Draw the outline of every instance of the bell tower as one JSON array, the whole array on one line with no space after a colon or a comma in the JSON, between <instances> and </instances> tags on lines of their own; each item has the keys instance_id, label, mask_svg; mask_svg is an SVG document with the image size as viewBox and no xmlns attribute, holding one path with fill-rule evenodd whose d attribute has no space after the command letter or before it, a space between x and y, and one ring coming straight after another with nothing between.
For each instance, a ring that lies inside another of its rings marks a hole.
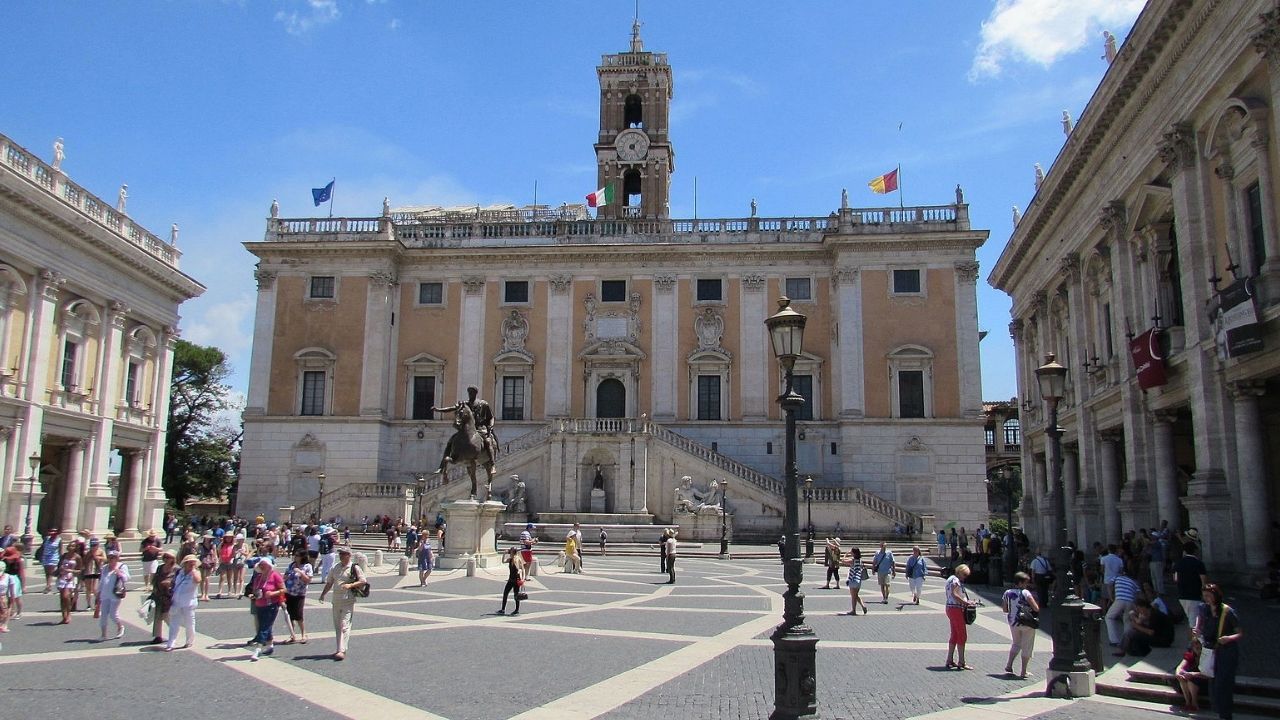
<instances>
[{"instance_id":1,"label":"bell tower","mask_svg":"<svg viewBox=\"0 0 1280 720\"><path fill-rule=\"evenodd\" d=\"M673 93L672 75L665 53L645 52L640 35L640 24L638 17L633 23L629 52L604 55L597 71L600 88L600 126L598 139L594 146L598 169L598 187L613 186L614 202L599 208L600 218L638 217L655 219L669 217L669 178L674 169L674 152L668 138L670 101Z\"/></svg>"}]
</instances>

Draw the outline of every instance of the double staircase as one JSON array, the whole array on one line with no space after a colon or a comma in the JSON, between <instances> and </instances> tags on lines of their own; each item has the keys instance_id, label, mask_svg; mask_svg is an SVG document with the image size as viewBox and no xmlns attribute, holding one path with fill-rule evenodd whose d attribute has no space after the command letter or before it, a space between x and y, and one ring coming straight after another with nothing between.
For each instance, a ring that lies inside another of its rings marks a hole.
<instances>
[{"instance_id":1,"label":"double staircase","mask_svg":"<svg viewBox=\"0 0 1280 720\"><path fill-rule=\"evenodd\" d=\"M749 485L760 490L755 495L762 505L781 516L785 509L784 482L673 431L651 420L634 418L557 418L501 446L500 464L504 467L517 468L531 460L561 435L624 435L645 436L713 467L739 483ZM448 473L427 475L420 481L407 480L402 483L352 483L329 490L321 497L296 506L294 518L306 519L323 507L325 516L352 515L348 509L354 501L363 498L396 499L425 508L436 507L440 502L468 497L470 488L469 478L461 467L453 466ZM860 505L892 522L914 529L922 527L920 517L906 509L863 489L854 487L813 487L813 502Z\"/></svg>"}]
</instances>

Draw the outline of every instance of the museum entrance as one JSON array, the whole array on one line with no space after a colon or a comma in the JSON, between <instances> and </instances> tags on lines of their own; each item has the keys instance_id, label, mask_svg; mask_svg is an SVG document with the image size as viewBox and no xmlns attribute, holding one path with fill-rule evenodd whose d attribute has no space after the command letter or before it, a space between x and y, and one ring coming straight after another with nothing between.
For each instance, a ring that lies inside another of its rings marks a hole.
<instances>
[{"instance_id":1,"label":"museum entrance","mask_svg":"<svg viewBox=\"0 0 1280 720\"><path fill-rule=\"evenodd\" d=\"M596 418L623 418L626 414L626 390L622 382L613 378L604 379L597 387L596 394Z\"/></svg>"}]
</instances>

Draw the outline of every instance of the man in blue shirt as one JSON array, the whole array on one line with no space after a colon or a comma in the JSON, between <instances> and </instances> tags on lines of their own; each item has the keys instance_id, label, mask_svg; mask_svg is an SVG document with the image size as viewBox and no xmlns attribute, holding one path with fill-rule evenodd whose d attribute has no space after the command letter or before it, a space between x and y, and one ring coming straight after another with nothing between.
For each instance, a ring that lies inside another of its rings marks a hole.
<instances>
[{"instance_id":1,"label":"man in blue shirt","mask_svg":"<svg viewBox=\"0 0 1280 720\"><path fill-rule=\"evenodd\" d=\"M53 581L57 573L60 553L59 531L55 528L48 531L45 538L38 548L35 554L44 569L46 581L45 594L52 593Z\"/></svg>"},{"instance_id":2,"label":"man in blue shirt","mask_svg":"<svg viewBox=\"0 0 1280 720\"><path fill-rule=\"evenodd\" d=\"M879 550L873 558L872 563L872 569L876 573L882 595L882 603L887 605L890 592L891 577L896 577L896 569L892 552L887 550L886 543L882 541Z\"/></svg>"},{"instance_id":3,"label":"man in blue shirt","mask_svg":"<svg viewBox=\"0 0 1280 720\"><path fill-rule=\"evenodd\" d=\"M1133 608L1135 602L1141 595L1141 589L1135 580L1129 577L1122 564L1113 581L1114 593L1114 599L1106 614L1106 622L1109 641L1112 646L1118 646L1125 632L1129 630L1131 620L1128 612Z\"/></svg>"}]
</instances>

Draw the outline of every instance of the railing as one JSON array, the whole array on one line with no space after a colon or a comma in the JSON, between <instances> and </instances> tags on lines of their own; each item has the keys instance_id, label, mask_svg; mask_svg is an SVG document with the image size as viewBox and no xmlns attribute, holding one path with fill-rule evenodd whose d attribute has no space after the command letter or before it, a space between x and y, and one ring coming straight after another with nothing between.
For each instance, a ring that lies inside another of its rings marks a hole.
<instances>
[{"instance_id":1,"label":"railing","mask_svg":"<svg viewBox=\"0 0 1280 720\"><path fill-rule=\"evenodd\" d=\"M496 211L478 209L472 214L451 213L443 216L426 213L400 212L389 217L272 219L268 227L266 241L353 241L396 238L409 248L431 248L554 245L574 244L819 243L830 234L884 234L968 229L967 206L950 205L901 208L866 208L847 211L845 226L841 227L841 214L810 217L764 218L649 219L636 217L608 218L582 218L552 210L517 209Z\"/></svg>"},{"instance_id":2,"label":"railing","mask_svg":"<svg viewBox=\"0 0 1280 720\"><path fill-rule=\"evenodd\" d=\"M668 62L666 53L638 52L640 53L629 52L613 55L603 55L601 65L605 67L644 66L666 66Z\"/></svg>"},{"instance_id":3,"label":"railing","mask_svg":"<svg viewBox=\"0 0 1280 720\"><path fill-rule=\"evenodd\" d=\"M662 441L751 483L773 494L783 495L783 483L772 477L674 432L651 421L647 429L652 436Z\"/></svg>"},{"instance_id":4,"label":"railing","mask_svg":"<svg viewBox=\"0 0 1280 720\"><path fill-rule=\"evenodd\" d=\"M181 254L177 249L115 210L111 206L73 182L63 173L44 163L28 151L1 134L0 145L4 145L4 151L0 155L0 162L47 193L89 218L113 234L171 266L177 269Z\"/></svg>"},{"instance_id":5,"label":"railing","mask_svg":"<svg viewBox=\"0 0 1280 720\"><path fill-rule=\"evenodd\" d=\"M353 498L377 498L408 499L412 497L412 483L350 483L325 492L318 499L313 499L295 507L293 513L296 518L308 518L323 507L336 508L340 502Z\"/></svg>"}]
</instances>

